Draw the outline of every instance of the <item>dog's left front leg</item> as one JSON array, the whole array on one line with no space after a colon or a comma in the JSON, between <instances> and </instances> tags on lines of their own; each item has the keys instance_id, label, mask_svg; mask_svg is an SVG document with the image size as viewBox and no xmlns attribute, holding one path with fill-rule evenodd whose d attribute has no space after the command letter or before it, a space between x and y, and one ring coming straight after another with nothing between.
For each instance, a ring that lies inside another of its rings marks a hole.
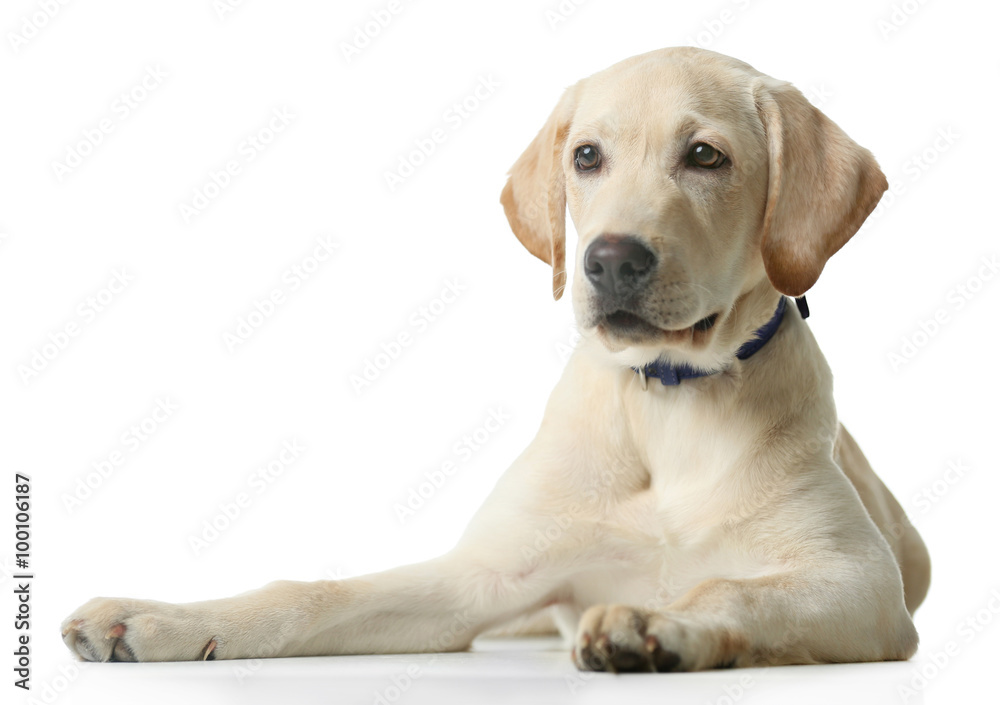
<instances>
[{"instance_id":1,"label":"dog's left front leg","mask_svg":"<svg viewBox=\"0 0 1000 705\"><path fill-rule=\"evenodd\" d=\"M690 671L724 667L895 660L907 660L917 649L917 633L902 598L902 582L887 546L875 542L879 560L858 556L855 562L848 556L829 555L816 565L760 577L741 579L714 578L702 582L663 609L642 609L625 605L594 605L580 619L574 652L574 661L581 670L614 671Z\"/></svg>"}]
</instances>

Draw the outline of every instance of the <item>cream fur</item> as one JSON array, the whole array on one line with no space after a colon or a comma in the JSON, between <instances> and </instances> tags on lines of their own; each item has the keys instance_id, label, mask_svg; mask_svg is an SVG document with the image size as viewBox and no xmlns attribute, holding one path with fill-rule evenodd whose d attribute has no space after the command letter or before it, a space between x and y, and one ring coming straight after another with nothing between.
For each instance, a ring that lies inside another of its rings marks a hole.
<instances>
[{"instance_id":1,"label":"cream fur","mask_svg":"<svg viewBox=\"0 0 1000 705\"><path fill-rule=\"evenodd\" d=\"M513 168L502 198L512 229L530 251L551 264L557 299L565 283L565 205L580 235L576 258L601 234L630 234L657 253L659 265L643 304L643 316L662 333L639 340L625 339L602 322L593 287L577 265L572 302L584 337L552 394L537 436L505 474L453 551L433 561L343 581L279 583L234 598L182 605L99 597L76 610L63 625L64 641L82 659L147 661L457 650L486 630L549 608L573 644L574 661L583 670L693 670L724 666L907 659L918 646L911 615L928 591L929 559L920 538L836 417L830 371L808 327L790 305L778 333L757 355L741 363L733 353L772 313L781 294L799 295L814 283L827 259L853 235L886 187L875 160L793 89L725 56L694 49L671 49L631 58L569 88L545 126ZM653 379L645 391L631 368L662 357L718 372L668 388ZM686 165L685 150L696 141L709 141L731 159L729 168L710 173ZM607 166L600 174L576 174L572 154L581 143L600 145ZM710 332L695 332L692 325L715 312L719 317Z\"/></svg>"}]
</instances>

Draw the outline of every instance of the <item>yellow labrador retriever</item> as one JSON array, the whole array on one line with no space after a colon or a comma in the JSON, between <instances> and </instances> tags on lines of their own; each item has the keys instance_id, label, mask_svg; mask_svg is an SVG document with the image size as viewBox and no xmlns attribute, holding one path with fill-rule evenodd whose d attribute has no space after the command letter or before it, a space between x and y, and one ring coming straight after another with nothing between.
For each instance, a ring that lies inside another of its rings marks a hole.
<instances>
[{"instance_id":1,"label":"yellow labrador retriever","mask_svg":"<svg viewBox=\"0 0 1000 705\"><path fill-rule=\"evenodd\" d=\"M805 307L791 304L815 283L826 262L859 228L887 186L874 159L787 83L768 78L744 63L707 51L681 47L628 59L569 88L538 135L514 165L501 199L513 231L530 252L552 265L556 299L566 286L564 220L567 205L579 235L572 302L583 338L552 395L538 435L500 481L455 548L436 560L359 578L308 583L279 582L233 598L178 605L144 600L96 598L78 609L63 624L64 643L86 661L150 661L463 650L478 634L546 608L573 644L573 659L581 670L668 671L734 666L908 659L918 646L911 616L929 589L929 557L918 534L837 419L830 370L803 318Z\"/></svg>"}]
</instances>

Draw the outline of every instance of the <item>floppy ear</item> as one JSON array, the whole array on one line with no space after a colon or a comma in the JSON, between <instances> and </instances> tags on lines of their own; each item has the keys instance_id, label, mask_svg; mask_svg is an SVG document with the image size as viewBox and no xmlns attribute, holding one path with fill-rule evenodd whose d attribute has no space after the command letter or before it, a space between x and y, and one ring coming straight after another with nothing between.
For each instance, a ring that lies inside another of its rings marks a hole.
<instances>
[{"instance_id":1,"label":"floppy ear","mask_svg":"<svg viewBox=\"0 0 1000 705\"><path fill-rule=\"evenodd\" d=\"M541 130L512 167L500 199L510 226L523 245L534 255L553 267L553 294L556 301L560 298L566 285L565 254L565 214L566 204L565 181L561 160L573 108L574 87L567 90Z\"/></svg>"},{"instance_id":2,"label":"floppy ear","mask_svg":"<svg viewBox=\"0 0 1000 705\"><path fill-rule=\"evenodd\" d=\"M857 144L790 84L763 80L756 85L755 100L767 134L769 177L761 245L766 273L774 287L786 295L799 296L815 284L828 259L854 235L877 204L888 183L871 153Z\"/></svg>"}]
</instances>

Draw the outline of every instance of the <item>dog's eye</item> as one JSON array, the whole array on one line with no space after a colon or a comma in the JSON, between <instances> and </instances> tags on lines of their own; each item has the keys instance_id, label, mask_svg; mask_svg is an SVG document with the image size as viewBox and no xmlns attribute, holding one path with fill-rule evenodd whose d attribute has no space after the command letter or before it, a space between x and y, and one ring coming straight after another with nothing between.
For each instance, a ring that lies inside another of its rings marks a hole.
<instances>
[{"instance_id":1,"label":"dog's eye","mask_svg":"<svg viewBox=\"0 0 1000 705\"><path fill-rule=\"evenodd\" d=\"M690 150L688 156L689 163L694 166L707 169L716 169L722 166L727 160L726 156L717 149L706 143L697 143Z\"/></svg>"},{"instance_id":2,"label":"dog's eye","mask_svg":"<svg viewBox=\"0 0 1000 705\"><path fill-rule=\"evenodd\" d=\"M578 171L593 171L601 164L601 156L597 148L592 145L584 145L576 148L574 162Z\"/></svg>"}]
</instances>

